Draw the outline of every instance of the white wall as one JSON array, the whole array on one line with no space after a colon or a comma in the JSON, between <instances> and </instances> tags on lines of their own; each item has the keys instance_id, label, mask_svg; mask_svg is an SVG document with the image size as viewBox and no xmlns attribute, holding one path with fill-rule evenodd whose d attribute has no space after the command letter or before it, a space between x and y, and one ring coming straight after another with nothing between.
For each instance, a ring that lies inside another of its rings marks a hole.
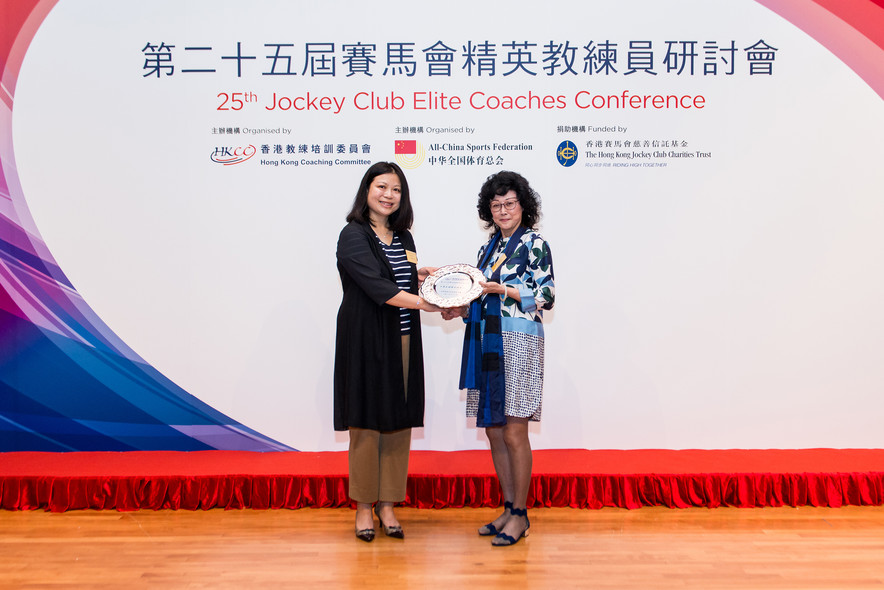
<instances>
[{"instance_id":1,"label":"white wall","mask_svg":"<svg viewBox=\"0 0 884 590\"><path fill-rule=\"evenodd\" d=\"M19 78L13 127L20 177L37 226L61 267L100 317L141 356L186 390L251 427L302 450L344 450L347 438L331 431L331 391L335 316L341 293L333 250L365 166L261 166L260 155L240 165L221 167L208 159L215 146L248 144L370 144L369 160L392 159L395 139L416 139L425 147L435 143L525 143L534 150L504 153L504 167L524 173L543 198L542 232L552 245L558 295L556 309L547 316L547 362L543 422L534 427L534 447L655 448L880 447L884 291L880 146L884 120L881 98L824 47L754 2L561 2L547 12L528 2L422 4L398 2L259 3L154 1L146 4L61 0L33 40ZM377 43L415 42L416 54L440 40L459 51L465 42L496 42L501 61L510 42L619 42L622 69L629 40L654 40L658 75L570 76L522 75L471 78L458 69L450 78L413 77L351 76L308 77L262 77L254 66L237 79L218 55L230 55L238 42L261 62L267 43L294 43L293 53L303 56L304 43ZM415 235L422 265L472 262L485 234L475 217L476 192L495 167L433 165L428 160L408 173L416 212ZM426 427L416 434L414 449L484 449L483 435L463 417L464 393L457 390L462 326L425 315ZM567 109L531 110L359 111L351 100L360 91L409 96L415 92L563 95ZM689 142L686 151L712 152L709 159L652 158L658 168L594 167L585 154L587 140L671 138ZM732 76L674 76L660 64L665 40L737 41L741 71ZM583 89L596 94L703 94L703 110L581 110L572 97ZM273 94L337 96L348 101L340 112L277 112L263 108ZM161 41L178 46L176 75L160 79L142 77L143 46ZM762 38L778 49L773 76L748 76L743 49ZM212 45L216 74L181 74L189 45ZM211 130L222 127L289 128L290 136L220 136ZM259 100L240 111L218 111L220 93L253 92ZM566 138L581 148L576 166L558 165L554 149ZM475 129L474 133L399 133L401 126ZM626 127L627 133L560 132L562 126Z\"/></svg>"}]
</instances>

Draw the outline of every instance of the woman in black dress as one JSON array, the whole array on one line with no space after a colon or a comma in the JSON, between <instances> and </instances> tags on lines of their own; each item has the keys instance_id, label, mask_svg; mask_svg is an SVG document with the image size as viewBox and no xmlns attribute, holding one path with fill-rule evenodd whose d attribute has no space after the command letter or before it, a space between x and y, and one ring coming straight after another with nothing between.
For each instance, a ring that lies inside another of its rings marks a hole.
<instances>
[{"instance_id":1,"label":"woman in black dress","mask_svg":"<svg viewBox=\"0 0 884 590\"><path fill-rule=\"evenodd\" d=\"M423 362L419 311L441 311L418 296L418 285L433 269L418 269L416 249L410 231L413 215L407 181L399 166L391 162L379 162L370 167L363 178L337 245L337 263L344 295L337 317L334 381L334 428L339 431L349 431L349 496L357 503L356 537L371 542L375 535L372 504L386 536L401 538L405 536L393 510L394 503L404 501L412 427L423 426L424 400Z\"/></svg>"}]
</instances>

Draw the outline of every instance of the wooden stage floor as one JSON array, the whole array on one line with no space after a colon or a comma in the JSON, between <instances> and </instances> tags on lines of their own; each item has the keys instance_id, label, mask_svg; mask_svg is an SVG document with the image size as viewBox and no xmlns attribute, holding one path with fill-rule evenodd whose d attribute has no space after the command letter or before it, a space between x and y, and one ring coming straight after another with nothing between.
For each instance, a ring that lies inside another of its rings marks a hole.
<instances>
[{"instance_id":1,"label":"wooden stage floor","mask_svg":"<svg viewBox=\"0 0 884 590\"><path fill-rule=\"evenodd\" d=\"M21 589L218 588L492 588L743 589L844 589L884 587L884 506L686 509L646 507L637 510L541 508L530 511L532 534L512 548L494 548L474 530L499 512L493 508L397 509L408 538L401 541L380 536L371 544L356 540L352 532L355 512L347 508L283 510L111 511L0 511L0 587Z\"/></svg>"}]
</instances>

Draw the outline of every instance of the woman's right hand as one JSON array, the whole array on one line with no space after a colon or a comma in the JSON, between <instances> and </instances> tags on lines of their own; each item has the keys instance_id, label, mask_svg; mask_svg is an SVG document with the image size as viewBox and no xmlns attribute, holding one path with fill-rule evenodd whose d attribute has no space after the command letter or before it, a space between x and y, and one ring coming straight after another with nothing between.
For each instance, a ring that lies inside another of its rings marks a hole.
<instances>
[{"instance_id":1,"label":"woman's right hand","mask_svg":"<svg viewBox=\"0 0 884 590\"><path fill-rule=\"evenodd\" d=\"M445 309L430 303L423 299L421 299L421 303L418 308L422 311L429 312L443 312L444 314Z\"/></svg>"},{"instance_id":2,"label":"woman's right hand","mask_svg":"<svg viewBox=\"0 0 884 590\"><path fill-rule=\"evenodd\" d=\"M468 305L459 307L443 309L441 314L444 320L451 320L459 317L462 318L466 317L468 312Z\"/></svg>"}]
</instances>

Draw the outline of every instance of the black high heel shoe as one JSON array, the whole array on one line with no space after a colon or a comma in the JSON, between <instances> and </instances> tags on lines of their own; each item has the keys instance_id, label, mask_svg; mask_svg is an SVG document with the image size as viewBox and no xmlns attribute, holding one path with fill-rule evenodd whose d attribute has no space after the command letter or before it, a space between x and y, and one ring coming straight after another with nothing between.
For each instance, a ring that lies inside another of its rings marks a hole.
<instances>
[{"instance_id":1,"label":"black high heel shoe","mask_svg":"<svg viewBox=\"0 0 884 590\"><path fill-rule=\"evenodd\" d=\"M372 542L375 537L375 532L373 520L371 521L371 527L362 529L356 528L355 531L355 536L359 539L366 542ZM369 505L369 514L371 517L371 509Z\"/></svg>"},{"instance_id":2,"label":"black high heel shoe","mask_svg":"<svg viewBox=\"0 0 884 590\"><path fill-rule=\"evenodd\" d=\"M381 526L386 536L399 539L404 539L404 533L402 527L398 525L392 526L387 526L383 521L380 514L377 506L375 506L375 512L379 520Z\"/></svg>"},{"instance_id":3,"label":"black high heel shoe","mask_svg":"<svg viewBox=\"0 0 884 590\"><path fill-rule=\"evenodd\" d=\"M359 539L366 542L372 542L375 537L375 528L368 528L368 529L355 530L355 536Z\"/></svg>"},{"instance_id":4,"label":"black high heel shoe","mask_svg":"<svg viewBox=\"0 0 884 590\"><path fill-rule=\"evenodd\" d=\"M514 508L510 511L512 515L518 517L524 516L526 521L526 528L522 531L518 537L513 537L504 533L498 533L492 541L492 546L509 546L513 545L523 537L527 537L530 529L530 521L527 516L527 508L523 509L518 509Z\"/></svg>"},{"instance_id":5,"label":"black high heel shoe","mask_svg":"<svg viewBox=\"0 0 884 590\"><path fill-rule=\"evenodd\" d=\"M489 523L478 529L478 534L481 536L496 536L499 532L493 523ZM505 511L512 511L513 505L511 502L505 500L504 505Z\"/></svg>"}]
</instances>

